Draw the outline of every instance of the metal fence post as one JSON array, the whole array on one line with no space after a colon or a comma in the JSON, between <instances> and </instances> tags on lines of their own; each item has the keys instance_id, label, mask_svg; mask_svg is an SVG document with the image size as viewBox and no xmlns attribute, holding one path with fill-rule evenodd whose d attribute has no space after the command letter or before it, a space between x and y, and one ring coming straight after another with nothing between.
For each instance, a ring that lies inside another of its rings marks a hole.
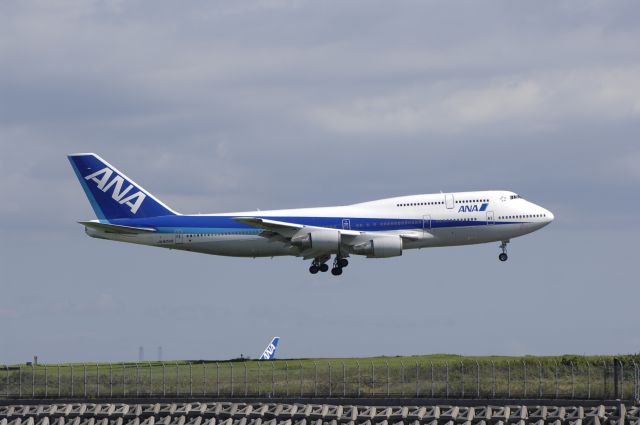
<instances>
[{"instance_id":1,"label":"metal fence post","mask_svg":"<svg viewBox=\"0 0 640 425\"><path fill-rule=\"evenodd\" d=\"M110 397L113 397L113 366L111 362L109 364L109 379L110 393Z\"/></svg>"},{"instance_id":2,"label":"metal fence post","mask_svg":"<svg viewBox=\"0 0 640 425\"><path fill-rule=\"evenodd\" d=\"M524 398L526 398L527 394L527 366L526 361L523 361L523 374L524 392Z\"/></svg>"},{"instance_id":3,"label":"metal fence post","mask_svg":"<svg viewBox=\"0 0 640 425\"><path fill-rule=\"evenodd\" d=\"M289 397L290 390L289 387L289 373L288 362L285 362L285 380L286 392L286 396Z\"/></svg>"},{"instance_id":4,"label":"metal fence post","mask_svg":"<svg viewBox=\"0 0 640 425\"><path fill-rule=\"evenodd\" d=\"M332 393L332 367L330 362L327 362L328 366L329 382L329 397L331 397Z\"/></svg>"},{"instance_id":5,"label":"metal fence post","mask_svg":"<svg viewBox=\"0 0 640 425\"><path fill-rule=\"evenodd\" d=\"M5 365L6 373L6 398L8 399L10 395L10 391L9 389L10 383L9 366L7 365Z\"/></svg>"},{"instance_id":6,"label":"metal fence post","mask_svg":"<svg viewBox=\"0 0 640 425\"><path fill-rule=\"evenodd\" d=\"M511 368L510 361L507 361L508 375L508 398L511 398Z\"/></svg>"},{"instance_id":7,"label":"metal fence post","mask_svg":"<svg viewBox=\"0 0 640 425\"><path fill-rule=\"evenodd\" d=\"M177 360L175 363L176 370L175 374L176 378L176 396L179 396L179 389L180 385L179 378L179 368Z\"/></svg>"},{"instance_id":8,"label":"metal fence post","mask_svg":"<svg viewBox=\"0 0 640 425\"><path fill-rule=\"evenodd\" d=\"M449 371L448 362L445 362L445 375L446 390L445 392L447 400L449 397Z\"/></svg>"},{"instance_id":9,"label":"metal fence post","mask_svg":"<svg viewBox=\"0 0 640 425\"><path fill-rule=\"evenodd\" d=\"M233 363L229 363L230 367L230 374L231 392L231 397L235 396L234 395L234 378L233 367Z\"/></svg>"},{"instance_id":10,"label":"metal fence post","mask_svg":"<svg viewBox=\"0 0 640 425\"><path fill-rule=\"evenodd\" d=\"M152 371L152 366L150 361L148 361L148 377L149 395L150 397L153 393Z\"/></svg>"},{"instance_id":11,"label":"metal fence post","mask_svg":"<svg viewBox=\"0 0 640 425\"><path fill-rule=\"evenodd\" d=\"M202 392L203 396L206 396L207 380L207 367L206 363L203 362L202 364L203 372L203 388Z\"/></svg>"},{"instance_id":12,"label":"metal fence post","mask_svg":"<svg viewBox=\"0 0 640 425\"><path fill-rule=\"evenodd\" d=\"M258 387L258 396L262 395L261 394L261 363L259 362L257 363L258 369L258 377L257 381Z\"/></svg>"},{"instance_id":13,"label":"metal fence post","mask_svg":"<svg viewBox=\"0 0 640 425\"><path fill-rule=\"evenodd\" d=\"M58 397L62 396L61 395L61 375L60 364L58 364L57 367L57 375L58 393Z\"/></svg>"},{"instance_id":14,"label":"metal fence post","mask_svg":"<svg viewBox=\"0 0 640 425\"><path fill-rule=\"evenodd\" d=\"M162 389L163 397L166 397L166 366L164 362L161 363L162 369Z\"/></svg>"},{"instance_id":15,"label":"metal fence post","mask_svg":"<svg viewBox=\"0 0 640 425\"><path fill-rule=\"evenodd\" d=\"M86 399L87 395L87 370L86 365L87 364L83 363L83 386L84 396Z\"/></svg>"},{"instance_id":16,"label":"metal fence post","mask_svg":"<svg viewBox=\"0 0 640 425\"><path fill-rule=\"evenodd\" d=\"M460 374L461 384L461 398L464 398L465 389L464 374L464 366L463 361L460 361L460 370L461 376Z\"/></svg>"},{"instance_id":17,"label":"metal fence post","mask_svg":"<svg viewBox=\"0 0 640 425\"><path fill-rule=\"evenodd\" d=\"M302 362L299 362L299 377L300 393L300 397L304 396L303 395L303 366Z\"/></svg>"},{"instance_id":18,"label":"metal fence post","mask_svg":"<svg viewBox=\"0 0 640 425\"><path fill-rule=\"evenodd\" d=\"M216 361L216 394L219 398L220 393L219 378L219 365Z\"/></svg>"},{"instance_id":19,"label":"metal fence post","mask_svg":"<svg viewBox=\"0 0 640 425\"><path fill-rule=\"evenodd\" d=\"M480 367L478 361L476 361L476 380L477 386L476 397L479 398L480 398Z\"/></svg>"},{"instance_id":20,"label":"metal fence post","mask_svg":"<svg viewBox=\"0 0 640 425\"><path fill-rule=\"evenodd\" d=\"M359 398L361 394L361 376L360 365L358 361L356 361L357 367L358 383L358 385L357 394Z\"/></svg>"},{"instance_id":21,"label":"metal fence post","mask_svg":"<svg viewBox=\"0 0 640 425\"><path fill-rule=\"evenodd\" d=\"M121 366L122 380L122 393L124 397L126 394L126 371L125 364L123 361Z\"/></svg>"},{"instance_id":22,"label":"metal fence post","mask_svg":"<svg viewBox=\"0 0 640 425\"><path fill-rule=\"evenodd\" d=\"M373 362L373 361L370 362L371 370L371 388L372 388L371 392L374 397L375 395L375 368Z\"/></svg>"},{"instance_id":23,"label":"metal fence post","mask_svg":"<svg viewBox=\"0 0 640 425\"><path fill-rule=\"evenodd\" d=\"M73 365L71 365L71 396L73 399L73 388L74 390L73 385Z\"/></svg>"},{"instance_id":24,"label":"metal fence post","mask_svg":"<svg viewBox=\"0 0 640 425\"><path fill-rule=\"evenodd\" d=\"M269 362L271 363L271 393L270 391L271 397L273 397L275 396L275 368L274 363L273 361Z\"/></svg>"},{"instance_id":25,"label":"metal fence post","mask_svg":"<svg viewBox=\"0 0 640 425\"><path fill-rule=\"evenodd\" d=\"M46 363L44 366L45 382L45 398L49 397L48 396L48 371Z\"/></svg>"},{"instance_id":26,"label":"metal fence post","mask_svg":"<svg viewBox=\"0 0 640 425\"><path fill-rule=\"evenodd\" d=\"M401 396L404 397L405 389L405 371L404 364L401 360L400 366L401 364Z\"/></svg>"},{"instance_id":27,"label":"metal fence post","mask_svg":"<svg viewBox=\"0 0 640 425\"><path fill-rule=\"evenodd\" d=\"M32 378L32 397L35 397L35 367L34 363L31 364Z\"/></svg>"},{"instance_id":28,"label":"metal fence post","mask_svg":"<svg viewBox=\"0 0 640 425\"><path fill-rule=\"evenodd\" d=\"M420 363L416 362L416 398L419 397L419 364Z\"/></svg>"},{"instance_id":29,"label":"metal fence post","mask_svg":"<svg viewBox=\"0 0 640 425\"><path fill-rule=\"evenodd\" d=\"M342 378L343 384L343 397L346 397L346 370L344 362L342 362L342 370L343 380Z\"/></svg>"},{"instance_id":30,"label":"metal fence post","mask_svg":"<svg viewBox=\"0 0 640 425\"><path fill-rule=\"evenodd\" d=\"M543 389L542 377L543 373L542 370L542 366L541 362L538 361L539 371L539 386L538 397L542 399Z\"/></svg>"},{"instance_id":31,"label":"metal fence post","mask_svg":"<svg viewBox=\"0 0 640 425\"><path fill-rule=\"evenodd\" d=\"M192 364L193 363L189 362L189 393L191 398L193 395L193 377L192 368Z\"/></svg>"},{"instance_id":32,"label":"metal fence post","mask_svg":"<svg viewBox=\"0 0 640 425\"><path fill-rule=\"evenodd\" d=\"M620 361L619 359L620 367L620 399L624 400L624 364L621 359Z\"/></svg>"},{"instance_id":33,"label":"metal fence post","mask_svg":"<svg viewBox=\"0 0 640 425\"><path fill-rule=\"evenodd\" d=\"M99 397L100 395L100 378L99 369L99 365L100 364L96 363L96 396Z\"/></svg>"},{"instance_id":34,"label":"metal fence post","mask_svg":"<svg viewBox=\"0 0 640 425\"><path fill-rule=\"evenodd\" d=\"M607 378L607 363L604 361L606 360L602 360L603 367L603 371L604 393L603 398L604 398L608 397Z\"/></svg>"},{"instance_id":35,"label":"metal fence post","mask_svg":"<svg viewBox=\"0 0 640 425\"><path fill-rule=\"evenodd\" d=\"M555 397L557 400L559 396L559 392L558 369L558 365L556 361L554 361L555 367Z\"/></svg>"},{"instance_id":36,"label":"metal fence post","mask_svg":"<svg viewBox=\"0 0 640 425\"><path fill-rule=\"evenodd\" d=\"M20 398L22 397L22 368L21 364L18 368L18 373L19 381L18 385L19 389L18 393ZM73 393L73 386L72 388L72 395Z\"/></svg>"},{"instance_id":37,"label":"metal fence post","mask_svg":"<svg viewBox=\"0 0 640 425\"><path fill-rule=\"evenodd\" d=\"M317 394L318 376L318 367L317 362L314 362L315 375L314 382L314 395L316 398L318 394Z\"/></svg>"},{"instance_id":38,"label":"metal fence post","mask_svg":"<svg viewBox=\"0 0 640 425\"><path fill-rule=\"evenodd\" d=\"M493 361L491 361L492 367L492 398L495 398L496 394L496 381L495 366L495 362Z\"/></svg>"},{"instance_id":39,"label":"metal fence post","mask_svg":"<svg viewBox=\"0 0 640 425\"><path fill-rule=\"evenodd\" d=\"M136 397L139 397L140 387L140 376L139 363L136 363Z\"/></svg>"},{"instance_id":40,"label":"metal fence post","mask_svg":"<svg viewBox=\"0 0 640 425\"><path fill-rule=\"evenodd\" d=\"M574 366L573 362L570 362L571 368L572 389L572 394L571 398L573 399L575 396L575 381Z\"/></svg>"},{"instance_id":41,"label":"metal fence post","mask_svg":"<svg viewBox=\"0 0 640 425\"><path fill-rule=\"evenodd\" d=\"M387 383L386 381L387 391L387 396L389 396L390 386L390 382L389 367L388 362L385 361L386 369L386 377Z\"/></svg>"},{"instance_id":42,"label":"metal fence post","mask_svg":"<svg viewBox=\"0 0 640 425\"><path fill-rule=\"evenodd\" d=\"M590 363L591 362L587 361L588 383L588 394L587 398L590 399L591 399L591 372Z\"/></svg>"},{"instance_id":43,"label":"metal fence post","mask_svg":"<svg viewBox=\"0 0 640 425\"><path fill-rule=\"evenodd\" d=\"M244 392L245 398L248 394L248 374L247 365L245 361L244 364Z\"/></svg>"},{"instance_id":44,"label":"metal fence post","mask_svg":"<svg viewBox=\"0 0 640 425\"><path fill-rule=\"evenodd\" d=\"M431 376L431 398L434 398L435 390L435 380L434 367L433 362L430 362Z\"/></svg>"}]
</instances>

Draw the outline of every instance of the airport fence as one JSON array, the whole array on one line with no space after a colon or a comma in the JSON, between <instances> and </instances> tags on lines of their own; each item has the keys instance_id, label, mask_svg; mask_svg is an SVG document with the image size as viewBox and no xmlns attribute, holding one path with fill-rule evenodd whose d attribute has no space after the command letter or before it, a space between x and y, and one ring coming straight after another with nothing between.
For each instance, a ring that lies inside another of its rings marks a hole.
<instances>
[{"instance_id":1,"label":"airport fence","mask_svg":"<svg viewBox=\"0 0 640 425\"><path fill-rule=\"evenodd\" d=\"M379 361L286 361L188 362L170 363L156 362L128 363L0 366L0 398L134 398L227 397L231 398L254 397L288 398L325 397L403 397L473 399L638 399L640 386L640 366L634 361L615 361L501 361L399 362Z\"/></svg>"}]
</instances>

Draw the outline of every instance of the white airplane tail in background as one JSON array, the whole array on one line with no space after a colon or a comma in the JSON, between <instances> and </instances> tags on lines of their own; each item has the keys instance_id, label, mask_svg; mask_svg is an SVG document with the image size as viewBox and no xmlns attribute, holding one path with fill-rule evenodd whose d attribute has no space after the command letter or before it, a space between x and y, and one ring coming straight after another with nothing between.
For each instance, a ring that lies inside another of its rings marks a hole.
<instances>
[{"instance_id":1,"label":"white airplane tail in background","mask_svg":"<svg viewBox=\"0 0 640 425\"><path fill-rule=\"evenodd\" d=\"M274 360L276 355L276 352L280 337L274 337L264 351L260 357L259 360Z\"/></svg>"}]
</instances>

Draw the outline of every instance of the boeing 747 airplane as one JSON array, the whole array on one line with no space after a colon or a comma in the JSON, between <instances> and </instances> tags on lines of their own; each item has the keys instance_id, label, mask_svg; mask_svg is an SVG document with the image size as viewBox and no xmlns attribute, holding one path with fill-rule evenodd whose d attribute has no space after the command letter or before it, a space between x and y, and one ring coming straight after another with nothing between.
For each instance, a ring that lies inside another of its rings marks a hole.
<instances>
[{"instance_id":1,"label":"boeing 747 airplane","mask_svg":"<svg viewBox=\"0 0 640 425\"><path fill-rule=\"evenodd\" d=\"M328 262L333 258L332 275L340 275L349 263L347 258L353 255L375 258L399 257L407 249L500 242L499 261L507 261L507 245L511 239L531 233L549 224L555 218L551 212L509 191L485 191L426 194L396 197L342 206L314 208L183 215L173 210L97 155L88 153L69 155L69 159L98 219L80 222L90 237L224 256L249 257L297 256L312 262L309 270L312 274L329 271Z\"/></svg>"}]
</instances>

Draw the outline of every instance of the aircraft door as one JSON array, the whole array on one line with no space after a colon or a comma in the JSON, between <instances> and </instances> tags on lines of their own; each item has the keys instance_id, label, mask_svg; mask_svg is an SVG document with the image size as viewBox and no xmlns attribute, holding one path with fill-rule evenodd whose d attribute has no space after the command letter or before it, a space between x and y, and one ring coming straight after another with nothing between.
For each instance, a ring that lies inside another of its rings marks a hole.
<instances>
[{"instance_id":1,"label":"aircraft door","mask_svg":"<svg viewBox=\"0 0 640 425\"><path fill-rule=\"evenodd\" d=\"M174 235L174 238L175 244L182 244L183 242L183 235L182 231L176 231Z\"/></svg>"},{"instance_id":2,"label":"aircraft door","mask_svg":"<svg viewBox=\"0 0 640 425\"><path fill-rule=\"evenodd\" d=\"M449 209L453 209L454 207L454 198L453 194L446 194L445 196L445 200L446 208Z\"/></svg>"},{"instance_id":3,"label":"aircraft door","mask_svg":"<svg viewBox=\"0 0 640 425\"><path fill-rule=\"evenodd\" d=\"M345 230L349 230L351 229L350 220L351 219L342 219L342 229Z\"/></svg>"},{"instance_id":4,"label":"aircraft door","mask_svg":"<svg viewBox=\"0 0 640 425\"><path fill-rule=\"evenodd\" d=\"M487 211L486 216L487 214L487 223L488 225L492 225L495 224L494 213L493 211Z\"/></svg>"},{"instance_id":5,"label":"aircraft door","mask_svg":"<svg viewBox=\"0 0 640 425\"><path fill-rule=\"evenodd\" d=\"M431 229L431 216L429 215L423 215L423 233L429 233L429 232Z\"/></svg>"}]
</instances>

